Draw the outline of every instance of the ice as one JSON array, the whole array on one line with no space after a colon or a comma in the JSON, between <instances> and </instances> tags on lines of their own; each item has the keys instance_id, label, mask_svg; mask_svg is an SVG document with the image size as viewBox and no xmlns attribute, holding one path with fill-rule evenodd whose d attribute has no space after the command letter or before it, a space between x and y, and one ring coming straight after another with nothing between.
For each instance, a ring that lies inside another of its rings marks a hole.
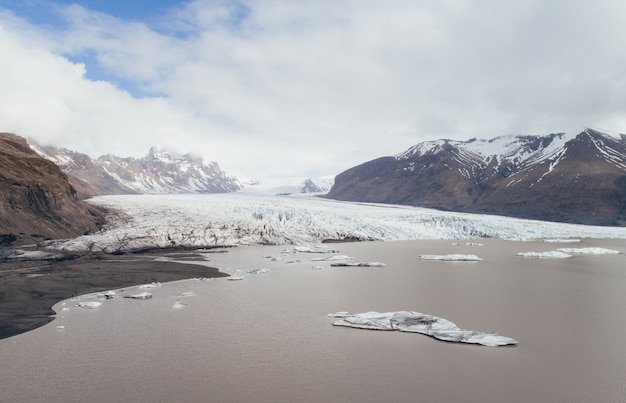
<instances>
[{"instance_id":1,"label":"ice","mask_svg":"<svg viewBox=\"0 0 626 403\"><path fill-rule=\"evenodd\" d=\"M339 319L332 325L374 330L383 330L387 331L396 330L404 332L411 332L424 334L443 341L477 344L488 346L496 346L515 345L519 342L512 338L493 333L460 329L456 324L448 320L432 315L411 311L401 311L380 313L373 311L362 313L352 314L343 311L328 315Z\"/></svg>"},{"instance_id":2,"label":"ice","mask_svg":"<svg viewBox=\"0 0 626 403\"><path fill-rule=\"evenodd\" d=\"M12 250L0 251L0 258L3 258L17 260L49 260L60 259L64 257L64 255L58 253L42 251L33 251L18 249Z\"/></svg>"},{"instance_id":3,"label":"ice","mask_svg":"<svg viewBox=\"0 0 626 403\"><path fill-rule=\"evenodd\" d=\"M149 289L161 287L161 283L157 282L153 282L153 283L141 285L136 288L140 289Z\"/></svg>"},{"instance_id":4,"label":"ice","mask_svg":"<svg viewBox=\"0 0 626 403\"><path fill-rule=\"evenodd\" d=\"M561 251L548 251L546 252L523 252L517 253L517 256L529 258L569 258L573 257L572 255Z\"/></svg>"},{"instance_id":5,"label":"ice","mask_svg":"<svg viewBox=\"0 0 626 403\"><path fill-rule=\"evenodd\" d=\"M94 309L100 307L102 304L102 302L96 301L82 301L78 303L77 306L86 309Z\"/></svg>"},{"instance_id":6,"label":"ice","mask_svg":"<svg viewBox=\"0 0 626 403\"><path fill-rule=\"evenodd\" d=\"M333 261L350 260L355 258L345 255L335 255L331 256L312 259L312 261Z\"/></svg>"},{"instance_id":7,"label":"ice","mask_svg":"<svg viewBox=\"0 0 626 403\"><path fill-rule=\"evenodd\" d=\"M140 293L131 295L125 295L124 298L137 299L149 299L153 297L153 295L149 292L144 292Z\"/></svg>"},{"instance_id":8,"label":"ice","mask_svg":"<svg viewBox=\"0 0 626 403\"><path fill-rule=\"evenodd\" d=\"M111 299L115 297L116 296L116 292L114 291L109 290L109 291L98 293L96 295L98 298Z\"/></svg>"},{"instance_id":9,"label":"ice","mask_svg":"<svg viewBox=\"0 0 626 403\"><path fill-rule=\"evenodd\" d=\"M561 248L557 249L558 251L570 254L590 254L594 255L601 254L619 254L619 251L605 248L597 247L589 247L585 248Z\"/></svg>"},{"instance_id":10,"label":"ice","mask_svg":"<svg viewBox=\"0 0 626 403\"><path fill-rule=\"evenodd\" d=\"M475 255L471 254L449 254L447 255L422 255L419 257L423 260L449 261L482 261L483 259Z\"/></svg>"},{"instance_id":11,"label":"ice","mask_svg":"<svg viewBox=\"0 0 626 403\"><path fill-rule=\"evenodd\" d=\"M295 252L302 253L338 253L339 251L330 248L326 246L318 245L320 246L296 246L294 249Z\"/></svg>"},{"instance_id":12,"label":"ice","mask_svg":"<svg viewBox=\"0 0 626 403\"><path fill-rule=\"evenodd\" d=\"M579 239L560 239L556 238L558 239L544 239L544 242L549 243L579 243L582 241Z\"/></svg>"},{"instance_id":13,"label":"ice","mask_svg":"<svg viewBox=\"0 0 626 403\"><path fill-rule=\"evenodd\" d=\"M184 308L187 304L183 303L178 300L173 304L172 309L180 309Z\"/></svg>"},{"instance_id":14,"label":"ice","mask_svg":"<svg viewBox=\"0 0 626 403\"><path fill-rule=\"evenodd\" d=\"M270 272L270 270L266 268L262 268L264 269L254 269L247 271L247 273L252 274L262 274Z\"/></svg>"},{"instance_id":15,"label":"ice","mask_svg":"<svg viewBox=\"0 0 626 403\"><path fill-rule=\"evenodd\" d=\"M99 196L88 201L108 209L111 213L107 227L101 232L72 239L49 241L45 244L50 248L69 251L81 250L115 252L146 248L179 246L200 247L247 245L314 245L330 240L373 240L380 241L426 239L468 240L484 237L518 240L524 239L611 238L626 239L626 227L598 227L518 219L498 216L447 212L406 206L343 202L324 199L250 194L246 193L200 195L133 195Z\"/></svg>"},{"instance_id":16,"label":"ice","mask_svg":"<svg viewBox=\"0 0 626 403\"><path fill-rule=\"evenodd\" d=\"M360 262L354 263L342 262L340 263L331 263L332 268L333 267L383 267L387 266L383 263L379 262Z\"/></svg>"}]
</instances>

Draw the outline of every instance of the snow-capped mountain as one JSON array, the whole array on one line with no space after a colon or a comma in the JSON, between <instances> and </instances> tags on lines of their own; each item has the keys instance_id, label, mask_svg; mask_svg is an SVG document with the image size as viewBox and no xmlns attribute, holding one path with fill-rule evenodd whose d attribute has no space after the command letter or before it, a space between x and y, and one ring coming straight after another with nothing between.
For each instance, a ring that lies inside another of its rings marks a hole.
<instances>
[{"instance_id":1,"label":"snow-capped mountain","mask_svg":"<svg viewBox=\"0 0 626 403\"><path fill-rule=\"evenodd\" d=\"M350 169L338 175L328 197L343 200L404 204L456 211L488 213L545 220L604 225L623 225L626 221L626 136L587 129L576 135L559 133L542 136L520 135L503 136L488 140L473 139L466 141L443 140L422 142L395 156L379 158Z\"/></svg>"},{"instance_id":2,"label":"snow-capped mountain","mask_svg":"<svg viewBox=\"0 0 626 403\"><path fill-rule=\"evenodd\" d=\"M310 196L326 194L331 188L334 182L334 175L329 176L313 177L304 179L298 178L284 178L266 179L262 181L254 180L243 181L242 187L242 191L249 193L266 194L294 195L297 194Z\"/></svg>"},{"instance_id":3,"label":"snow-capped mountain","mask_svg":"<svg viewBox=\"0 0 626 403\"><path fill-rule=\"evenodd\" d=\"M226 175L216 162L204 162L202 158L187 154L182 155L152 147L147 156L140 158L122 158L112 155L106 155L93 159L85 154L61 148L31 145L38 153L54 162L70 176L70 181L82 197L107 194L137 194L202 193L222 193L240 190L240 186L236 178Z\"/></svg>"}]
</instances>

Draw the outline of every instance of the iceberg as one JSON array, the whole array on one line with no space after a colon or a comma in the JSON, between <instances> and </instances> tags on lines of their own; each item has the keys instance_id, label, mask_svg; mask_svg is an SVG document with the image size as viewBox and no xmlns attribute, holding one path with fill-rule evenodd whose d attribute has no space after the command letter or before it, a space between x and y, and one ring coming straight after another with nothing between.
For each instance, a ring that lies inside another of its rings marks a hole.
<instances>
[{"instance_id":1,"label":"iceberg","mask_svg":"<svg viewBox=\"0 0 626 403\"><path fill-rule=\"evenodd\" d=\"M269 272L270 270L266 268L262 268L264 269L254 269L247 271L247 273L252 274L261 274Z\"/></svg>"},{"instance_id":2,"label":"iceberg","mask_svg":"<svg viewBox=\"0 0 626 403\"><path fill-rule=\"evenodd\" d=\"M332 324L336 326L342 326L365 329L390 331L394 330L424 334L443 341L476 344L487 346L502 346L519 344L517 340L494 333L460 329L454 322L432 315L412 311L380 312L373 311L362 313L353 314L343 311L328 315L339 319Z\"/></svg>"},{"instance_id":3,"label":"iceberg","mask_svg":"<svg viewBox=\"0 0 626 403\"><path fill-rule=\"evenodd\" d=\"M294 248L294 252L299 253L337 253L340 251L332 249L331 249L326 246L320 245L316 246L297 246Z\"/></svg>"},{"instance_id":4,"label":"iceberg","mask_svg":"<svg viewBox=\"0 0 626 403\"><path fill-rule=\"evenodd\" d=\"M422 255L419 257L423 260L451 261L482 261L483 259L475 255L471 254L449 254L447 255Z\"/></svg>"},{"instance_id":5,"label":"iceberg","mask_svg":"<svg viewBox=\"0 0 626 403\"><path fill-rule=\"evenodd\" d=\"M124 298L137 299L148 299L152 298L153 295L149 292L143 292L141 293L132 295L128 295L124 296Z\"/></svg>"},{"instance_id":6,"label":"iceberg","mask_svg":"<svg viewBox=\"0 0 626 403\"><path fill-rule=\"evenodd\" d=\"M561 251L549 251L547 252L521 252L517 253L517 256L528 258L569 258L573 257L572 255Z\"/></svg>"},{"instance_id":7,"label":"iceberg","mask_svg":"<svg viewBox=\"0 0 626 403\"><path fill-rule=\"evenodd\" d=\"M379 262L363 262L351 263L345 262L341 262L339 263L331 263L332 268L333 267L384 267L387 265L386 264Z\"/></svg>"},{"instance_id":8,"label":"iceberg","mask_svg":"<svg viewBox=\"0 0 626 403\"><path fill-rule=\"evenodd\" d=\"M333 255L333 256L318 258L312 259L312 261L331 261L350 260L355 258L345 255Z\"/></svg>"},{"instance_id":9,"label":"iceberg","mask_svg":"<svg viewBox=\"0 0 626 403\"><path fill-rule=\"evenodd\" d=\"M593 255L600 254L619 254L619 251L605 248L597 247L589 247L585 248L560 248L556 250L558 251L571 254L595 254Z\"/></svg>"},{"instance_id":10,"label":"iceberg","mask_svg":"<svg viewBox=\"0 0 626 403\"><path fill-rule=\"evenodd\" d=\"M102 304L102 302L96 301L82 301L78 303L77 306L86 309L94 309L100 307Z\"/></svg>"}]
</instances>

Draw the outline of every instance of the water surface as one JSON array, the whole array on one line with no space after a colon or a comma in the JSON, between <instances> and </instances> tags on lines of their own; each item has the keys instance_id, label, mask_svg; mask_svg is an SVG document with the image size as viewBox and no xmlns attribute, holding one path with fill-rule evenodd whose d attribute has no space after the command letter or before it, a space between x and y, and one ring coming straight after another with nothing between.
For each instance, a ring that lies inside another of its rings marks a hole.
<instances>
[{"instance_id":1,"label":"water surface","mask_svg":"<svg viewBox=\"0 0 626 403\"><path fill-rule=\"evenodd\" d=\"M155 297L145 301L117 298L105 302L96 310L75 308L76 300L55 306L59 317L50 324L28 333L0 341L0 401L58 401L105 400L122 401L366 401L562 402L619 401L625 396L626 352L624 311L626 304L626 255L579 256L569 259L536 259L516 257L517 252L554 250L559 247L601 246L626 251L625 240L585 240L578 244L478 240L485 246L454 246L451 241L412 241L331 245L358 261L381 261L388 265L382 268L354 267L331 268L328 263L311 262L318 254L290 254L275 262L262 256L279 256L284 247L248 247L210 255L210 264L244 276L243 281L205 280L175 282L149 290ZM413 310L443 317L466 329L495 332L519 340L518 347L486 347L442 342L419 334L369 331L332 326L328 313L339 311L362 312L369 311ZM452 262L420 261L419 254L474 253L485 260L478 262ZM251 275L246 270L268 268L268 273ZM185 307L172 308L177 301Z\"/></svg>"}]
</instances>

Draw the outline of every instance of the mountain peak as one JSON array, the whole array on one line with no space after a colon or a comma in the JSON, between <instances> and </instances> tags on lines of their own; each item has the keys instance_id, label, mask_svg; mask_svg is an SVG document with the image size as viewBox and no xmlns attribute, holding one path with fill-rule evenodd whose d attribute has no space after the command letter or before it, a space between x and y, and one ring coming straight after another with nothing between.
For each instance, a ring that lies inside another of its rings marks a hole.
<instances>
[{"instance_id":1,"label":"mountain peak","mask_svg":"<svg viewBox=\"0 0 626 403\"><path fill-rule=\"evenodd\" d=\"M557 133L545 135L509 135L486 139L471 139L466 141L440 140L422 142L393 157L382 157L350 169L338 175L328 197L343 200L403 204L457 211L499 214L547 220L606 225L621 225L626 222L626 135L617 136L593 129L587 129L576 135Z\"/></svg>"}]
</instances>

